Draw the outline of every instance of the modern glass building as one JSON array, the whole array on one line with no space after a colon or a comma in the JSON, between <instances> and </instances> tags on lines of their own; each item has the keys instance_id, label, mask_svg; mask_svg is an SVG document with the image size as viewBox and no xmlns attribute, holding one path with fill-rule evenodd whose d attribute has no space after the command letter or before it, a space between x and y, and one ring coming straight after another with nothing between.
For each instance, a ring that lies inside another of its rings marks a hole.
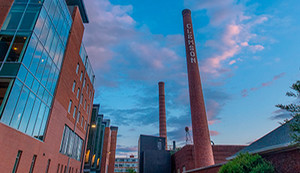
<instances>
[{"instance_id":1,"label":"modern glass building","mask_svg":"<svg viewBox=\"0 0 300 173\"><path fill-rule=\"evenodd\" d=\"M0 163L0 171L15 172L44 172L49 170L80 171L81 163L84 153L82 149L90 118L94 93L94 74L82 41L84 27L83 23L88 23L83 0L0 0L1 7L0 28L0 138L5 139L9 136L10 142L1 141L0 158L5 163ZM31 162L22 161L24 157L28 158ZM40 164L42 158L47 160ZM29 147L35 147L31 151Z\"/></svg>"}]
</instances>

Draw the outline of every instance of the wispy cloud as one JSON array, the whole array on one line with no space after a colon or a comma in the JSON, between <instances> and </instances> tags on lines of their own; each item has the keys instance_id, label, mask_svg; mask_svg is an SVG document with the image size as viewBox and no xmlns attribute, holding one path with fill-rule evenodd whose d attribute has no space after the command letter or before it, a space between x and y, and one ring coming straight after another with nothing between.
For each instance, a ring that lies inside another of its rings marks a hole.
<instances>
[{"instance_id":1,"label":"wispy cloud","mask_svg":"<svg viewBox=\"0 0 300 173\"><path fill-rule=\"evenodd\" d=\"M265 82L261 83L259 86L250 88L251 89L243 89L241 92L242 97L246 97L250 94L249 93L263 88L271 85L277 80L285 76L286 73L283 72L279 74L274 76L272 79L272 80Z\"/></svg>"}]
</instances>

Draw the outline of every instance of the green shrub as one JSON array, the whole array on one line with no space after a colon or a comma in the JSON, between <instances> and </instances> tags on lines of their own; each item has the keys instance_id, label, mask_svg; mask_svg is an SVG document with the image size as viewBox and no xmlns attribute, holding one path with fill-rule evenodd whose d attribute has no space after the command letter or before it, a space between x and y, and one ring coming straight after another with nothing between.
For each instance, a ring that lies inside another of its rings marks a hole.
<instances>
[{"instance_id":1,"label":"green shrub","mask_svg":"<svg viewBox=\"0 0 300 173\"><path fill-rule=\"evenodd\" d=\"M263 159L260 155L257 154L253 155L248 154L250 153L246 153L244 154L240 154L234 159L230 161L226 164L221 167L219 171L219 173L275 173L274 168L270 163Z\"/></svg>"}]
</instances>

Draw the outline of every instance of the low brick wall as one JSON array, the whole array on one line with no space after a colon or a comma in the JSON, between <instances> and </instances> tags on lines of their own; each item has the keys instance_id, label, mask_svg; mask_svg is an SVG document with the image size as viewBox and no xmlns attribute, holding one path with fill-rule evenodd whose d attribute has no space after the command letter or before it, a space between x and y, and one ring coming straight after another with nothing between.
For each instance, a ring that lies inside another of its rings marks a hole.
<instances>
[{"instance_id":1,"label":"low brick wall","mask_svg":"<svg viewBox=\"0 0 300 173\"><path fill-rule=\"evenodd\" d=\"M264 158L270 162L271 162L273 166L274 166L277 173L293 173L300 172L300 148L294 148L296 149L286 151L274 152L267 154L261 154L263 158Z\"/></svg>"}]
</instances>

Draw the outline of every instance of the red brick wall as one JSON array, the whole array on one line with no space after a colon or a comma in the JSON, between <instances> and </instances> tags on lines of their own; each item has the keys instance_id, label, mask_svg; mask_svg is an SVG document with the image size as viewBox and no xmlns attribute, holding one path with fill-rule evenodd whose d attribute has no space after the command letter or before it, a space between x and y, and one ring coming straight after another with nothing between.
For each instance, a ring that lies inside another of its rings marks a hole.
<instances>
[{"instance_id":1,"label":"red brick wall","mask_svg":"<svg viewBox=\"0 0 300 173\"><path fill-rule=\"evenodd\" d=\"M117 138L117 129L112 129L111 132L111 140L110 153L109 160L108 173L114 173L115 159L116 150Z\"/></svg>"},{"instance_id":2,"label":"red brick wall","mask_svg":"<svg viewBox=\"0 0 300 173\"><path fill-rule=\"evenodd\" d=\"M270 161L275 168L277 173L293 173L300 172L300 150L299 148L293 150L281 152L276 152L269 154L265 154L261 155L267 160Z\"/></svg>"},{"instance_id":3,"label":"red brick wall","mask_svg":"<svg viewBox=\"0 0 300 173\"><path fill-rule=\"evenodd\" d=\"M107 167L109 164L109 160L111 141L111 132L109 127L106 127L105 129L103 145L102 153L101 166L101 172L104 172L105 173L107 168L109 167Z\"/></svg>"},{"instance_id":4,"label":"red brick wall","mask_svg":"<svg viewBox=\"0 0 300 173\"><path fill-rule=\"evenodd\" d=\"M218 173L219 170L222 165L217 164L217 165L210 166L205 168L192 170L187 172L188 173Z\"/></svg>"},{"instance_id":5,"label":"red brick wall","mask_svg":"<svg viewBox=\"0 0 300 173\"><path fill-rule=\"evenodd\" d=\"M11 7L13 2L15 1L13 0L0 0L0 30L2 26Z\"/></svg>"},{"instance_id":6,"label":"red brick wall","mask_svg":"<svg viewBox=\"0 0 300 173\"><path fill-rule=\"evenodd\" d=\"M179 168L181 173L182 172L184 167L187 169L185 170L190 170L195 169L194 154L194 149L193 145L186 145L179 151L172 155L172 171L173 173L175 169L177 171ZM226 158L231 156L246 146L232 145L215 145L213 146L212 146L215 162L217 164L226 162Z\"/></svg>"}]
</instances>

